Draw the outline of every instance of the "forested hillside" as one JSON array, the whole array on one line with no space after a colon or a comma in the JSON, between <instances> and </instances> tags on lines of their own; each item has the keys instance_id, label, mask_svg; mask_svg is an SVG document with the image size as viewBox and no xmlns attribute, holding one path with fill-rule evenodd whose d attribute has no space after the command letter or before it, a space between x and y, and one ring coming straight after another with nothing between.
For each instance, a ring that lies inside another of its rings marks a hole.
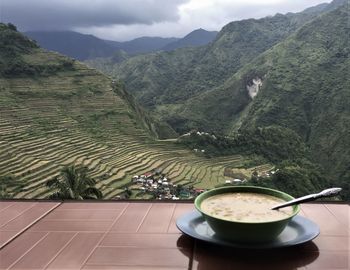
<instances>
[{"instance_id":1,"label":"forested hillside","mask_svg":"<svg viewBox=\"0 0 350 270\"><path fill-rule=\"evenodd\" d=\"M260 172L274 167L270 164L257 162L250 164L249 158L238 155L230 155L222 158L210 159L196 155L193 150L189 150L173 141L163 141L156 139L163 134L171 137L172 131L167 125L163 125L151 118L125 90L122 85L97 71L67 57L41 49L35 43L18 32L14 25L0 24L0 198L47 198L53 191L45 184L61 173L62 168L73 165L86 167L88 176L96 180L96 188L101 191L104 199L114 199L128 191L132 193L132 198L150 198L150 194L144 194L140 188L130 189L132 176L139 175L155 170L161 170L173 184L188 185L200 188L211 188L225 182L224 172L227 167L236 168L248 177L255 170ZM246 162L251 165L245 167Z\"/></svg>"},{"instance_id":2,"label":"forested hillside","mask_svg":"<svg viewBox=\"0 0 350 270\"><path fill-rule=\"evenodd\" d=\"M170 43L161 48L163 50L167 51L174 50L179 48L188 47L193 47L205 45L209 43L214 40L218 32L216 31L207 31L203 29L198 29L191 32L184 37L180 39Z\"/></svg>"},{"instance_id":3,"label":"forested hillside","mask_svg":"<svg viewBox=\"0 0 350 270\"><path fill-rule=\"evenodd\" d=\"M195 129L233 136L254 133L257 129L276 125L284 129L286 134L296 134L305 144L309 153L304 157L322 166L318 170L335 184L349 185L350 140L349 80L345 74L349 74L349 32L348 27L349 9L346 1L334 1L329 4L323 4L295 14L277 15L257 20L252 19L230 23L221 30L213 43L199 49L184 49L169 53L158 53L132 58L120 64L103 66L100 62L101 68L118 78L125 80L126 88L135 95L140 102L151 109L154 114L166 121L181 134Z\"/></svg>"},{"instance_id":4,"label":"forested hillside","mask_svg":"<svg viewBox=\"0 0 350 270\"><path fill-rule=\"evenodd\" d=\"M349 74L350 60L349 34L347 26L347 22L350 15L348 9L341 8L323 15L307 24L284 41L275 46L247 65L238 72L221 87L193 98L186 103L180 114L189 119L196 119L198 126L229 134L273 125L277 125L296 132L309 148L311 160L322 165L325 173L332 180L334 184L341 183L345 186L349 187L350 141L350 82L345 74ZM248 87L254 84L253 80L261 80L261 85L256 87L258 91L257 95L253 98L249 96Z\"/></svg>"},{"instance_id":5,"label":"forested hillside","mask_svg":"<svg viewBox=\"0 0 350 270\"><path fill-rule=\"evenodd\" d=\"M214 41L206 46L199 48L184 48L169 52L160 52L134 57L122 63L116 63L106 59L105 63L101 60L96 64L97 68L125 82L127 89L145 106L149 107L161 117L172 122L177 115L176 108L186 100L200 93L206 92L221 85L242 67L265 51L284 39L305 23L322 13L332 9L345 1L337 1L327 5L321 5L316 8L309 9L299 13L278 14L272 17L268 17L257 20L253 19L232 22L225 26L217 35ZM179 119L179 121L172 123L178 130L182 129L184 120ZM95 66L93 61L89 65Z\"/></svg>"}]
</instances>

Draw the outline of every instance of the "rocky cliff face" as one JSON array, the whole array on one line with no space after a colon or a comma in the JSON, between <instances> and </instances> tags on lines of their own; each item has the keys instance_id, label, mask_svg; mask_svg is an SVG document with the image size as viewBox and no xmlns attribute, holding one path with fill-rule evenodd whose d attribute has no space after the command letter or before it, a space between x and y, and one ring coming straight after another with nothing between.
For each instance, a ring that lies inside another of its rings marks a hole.
<instances>
[{"instance_id":1,"label":"rocky cliff face","mask_svg":"<svg viewBox=\"0 0 350 270\"><path fill-rule=\"evenodd\" d=\"M253 99L258 93L263 84L262 79L258 77L254 78L253 78L249 84L247 84L246 88L250 97Z\"/></svg>"}]
</instances>

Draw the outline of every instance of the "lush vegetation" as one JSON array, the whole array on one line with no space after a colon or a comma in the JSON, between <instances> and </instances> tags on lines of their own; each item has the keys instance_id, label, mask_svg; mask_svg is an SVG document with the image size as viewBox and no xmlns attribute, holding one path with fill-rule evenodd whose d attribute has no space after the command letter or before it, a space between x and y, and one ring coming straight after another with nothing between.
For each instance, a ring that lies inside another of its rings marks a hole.
<instances>
[{"instance_id":1,"label":"lush vegetation","mask_svg":"<svg viewBox=\"0 0 350 270\"><path fill-rule=\"evenodd\" d=\"M134 98L127 92L119 81L113 81L108 77L74 60L71 67L63 68L59 71L46 74L41 73L31 76L22 73L17 76L0 76L0 175L6 176L11 175L11 180L1 181L1 189L4 196L12 198L47 198L53 191L45 184L54 177L60 178L61 169L71 165L88 168L90 177L96 180L96 186L102 193L104 199L113 199L124 193L125 188L129 186L132 176L156 169L161 169L175 184L190 185L200 188L211 188L225 181L224 171L226 167L239 168L244 163L249 163L248 159L240 155L228 156L209 160L204 157L198 157L184 147L171 140L158 140L163 136L173 136L174 132L166 125L148 116L147 111L140 107ZM42 67L62 64L67 58L56 53L48 52L38 48L24 48L23 53L18 52L18 56L29 65ZM7 26L3 28L15 35L21 35ZM249 177L253 169L249 167L243 172Z\"/></svg>"},{"instance_id":2,"label":"lush vegetation","mask_svg":"<svg viewBox=\"0 0 350 270\"><path fill-rule=\"evenodd\" d=\"M321 167L315 165L304 159L293 161L284 161L275 166L274 174L260 176L257 172L253 172L251 180L243 184L248 185L254 185L272 188L283 191L295 197L299 197L314 193L318 193L322 190L330 187L331 185L330 181L325 176ZM348 195L344 189L340 198L346 199Z\"/></svg>"},{"instance_id":3,"label":"lush vegetation","mask_svg":"<svg viewBox=\"0 0 350 270\"><path fill-rule=\"evenodd\" d=\"M257 160L261 163L265 161L274 164L274 174L264 174L261 177L257 171L253 172L250 181L246 182L247 185L256 185L279 189L296 196L302 196L312 192L316 193L330 186L331 181L327 180L325 173L321 166L314 164L308 159L309 155L307 148L302 139L294 132L288 129L277 126L268 126L270 127L258 128L255 130L246 130L241 133L237 133L234 137L226 137L205 133L192 132L188 135L182 137L177 141L192 149L196 149L196 152L209 158L214 158L221 155L244 154L251 157L250 160ZM347 193L344 189L343 195L346 199Z\"/></svg>"},{"instance_id":4,"label":"lush vegetation","mask_svg":"<svg viewBox=\"0 0 350 270\"><path fill-rule=\"evenodd\" d=\"M183 136L179 138L178 142L186 145L190 148L204 150L204 155L208 157L212 157L224 155L240 154L251 155L260 155L270 162L274 163L278 163L284 160L294 160L305 157L308 155L306 146L300 137L296 133L289 129L278 126L268 126L270 127L259 128L252 130L245 130L230 137L219 135L214 135L202 133L192 132L187 136Z\"/></svg>"},{"instance_id":5,"label":"lush vegetation","mask_svg":"<svg viewBox=\"0 0 350 270\"><path fill-rule=\"evenodd\" d=\"M47 75L73 67L73 60L63 57L58 61L53 64L47 63L29 63L24 57L29 56L39 50L38 45L33 41L19 33L14 25L0 23L0 76L9 77L28 76Z\"/></svg>"},{"instance_id":6,"label":"lush vegetation","mask_svg":"<svg viewBox=\"0 0 350 270\"><path fill-rule=\"evenodd\" d=\"M259 126L264 127L272 123L292 129L299 135L309 148L311 161L321 164L326 174L336 186L340 179L348 169L350 161L350 137L348 132L350 128L350 82L343 77L348 73L350 49L349 43L345 37L347 32L347 23L349 16L349 10L339 8L311 22L299 30L296 34L266 53L254 63L255 67L259 67L260 71L265 70L266 78L260 93L242 114L241 123L241 129L248 129Z\"/></svg>"},{"instance_id":7,"label":"lush vegetation","mask_svg":"<svg viewBox=\"0 0 350 270\"><path fill-rule=\"evenodd\" d=\"M5 184L6 194L19 198L45 198L50 191L45 185L47 180L59 175L62 168L71 164L88 167L90 176L99 181L96 185L106 198L113 198L127 187L132 175L161 167L174 183L192 185L199 188L210 188L225 182L225 169L249 178L254 169L258 173L249 182L270 186L285 190L292 188L297 195L331 185L341 185L345 189L344 198L349 198L349 133L350 127L349 80L343 79L349 67L349 46L346 38L348 11L341 7L315 18L321 9L299 14L279 15L259 20L249 20L228 24L211 45L195 49L185 49L131 58L117 67L108 68L125 71L126 88L120 83L65 57L39 49L29 40L24 38L10 25L1 25L2 32L15 43L14 48L2 41L4 51L0 60L4 70L12 66L8 51L14 51L15 59L22 61L21 67L34 67L34 73L9 68L0 74L0 146L0 175L14 175L21 184L14 186ZM164 119L181 133L197 127L214 135L181 137L180 141L192 150L187 150L171 141L158 141L153 139L174 136L173 130L147 113L126 90L131 89L158 118ZM258 175L264 166L270 169L274 164L279 171L272 177L263 179ZM253 85L253 80L261 80L260 92L252 99L246 87ZM17 189L21 185L26 185L22 190Z\"/></svg>"},{"instance_id":8,"label":"lush vegetation","mask_svg":"<svg viewBox=\"0 0 350 270\"><path fill-rule=\"evenodd\" d=\"M109 68L109 72L125 80L127 89L134 93L138 99L154 113L166 121L181 134L193 129L234 137L234 147L223 138L220 142L213 140L207 147L207 155L214 155L232 153L251 153L255 151L269 160L282 162L289 152L292 157L305 153L304 157L323 168L322 173L335 185L348 185L348 165L350 161L350 137L348 132L350 128L350 82L346 77L350 64L348 34L349 9L344 5L345 1L335 1L327 5L322 5L297 14L278 15L258 20L245 20L231 23L224 27L212 44L199 49L178 50L172 53L160 53L131 58L127 61ZM270 129L272 135L281 139L281 144L260 138L256 135L259 130L267 130L272 126L281 128ZM257 95L252 99L247 90L254 80L261 80L262 84ZM257 138L244 146L237 143L240 138ZM301 142L302 148L287 147ZM201 146L193 146L189 140L192 149Z\"/></svg>"},{"instance_id":9,"label":"lush vegetation","mask_svg":"<svg viewBox=\"0 0 350 270\"><path fill-rule=\"evenodd\" d=\"M202 121L206 121L206 116L195 118L195 114L183 114L183 102L204 92L208 92L220 86L243 66L271 47L283 40L301 26L326 10L330 9L331 4L318 9L311 9L301 13L282 15L278 15L257 20L252 19L232 22L224 27L217 35L213 42L204 47L194 49L192 48L182 49L170 52L163 52L137 56L121 63L114 63L108 59L104 62L100 59L95 64L92 60L89 64L125 81L127 89L133 94L142 105L150 108L160 117L167 120L178 119L171 123L173 127L180 131L192 126L203 128ZM185 106L189 111L191 111L190 106Z\"/></svg>"}]
</instances>

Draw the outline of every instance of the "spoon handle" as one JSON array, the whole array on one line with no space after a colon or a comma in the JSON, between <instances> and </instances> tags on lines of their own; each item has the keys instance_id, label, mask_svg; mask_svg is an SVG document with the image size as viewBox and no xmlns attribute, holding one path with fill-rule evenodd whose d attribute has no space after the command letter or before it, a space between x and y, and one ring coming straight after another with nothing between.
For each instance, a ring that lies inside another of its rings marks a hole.
<instances>
[{"instance_id":1,"label":"spoon handle","mask_svg":"<svg viewBox=\"0 0 350 270\"><path fill-rule=\"evenodd\" d=\"M330 197L338 194L342 189L340 188L330 188L319 192L321 193L307 195L278 205L277 205L270 209L272 210L276 210L285 207L289 206L306 202L313 201L319 198L324 197Z\"/></svg>"}]
</instances>

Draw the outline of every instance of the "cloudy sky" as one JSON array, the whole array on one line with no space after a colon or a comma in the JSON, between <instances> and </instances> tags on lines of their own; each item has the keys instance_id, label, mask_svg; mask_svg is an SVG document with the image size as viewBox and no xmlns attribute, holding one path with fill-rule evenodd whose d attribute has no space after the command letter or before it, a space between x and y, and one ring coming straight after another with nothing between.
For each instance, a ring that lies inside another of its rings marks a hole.
<instances>
[{"instance_id":1,"label":"cloudy sky","mask_svg":"<svg viewBox=\"0 0 350 270\"><path fill-rule=\"evenodd\" d=\"M71 30L94 35L104 39L123 41L143 36L182 37L194 29L203 28L207 30L219 30L229 22L249 18L259 18L277 13L298 12L308 7L323 3L328 3L332 0L0 0L0 21L5 22L13 22L21 31L46 30Z\"/></svg>"}]
</instances>

